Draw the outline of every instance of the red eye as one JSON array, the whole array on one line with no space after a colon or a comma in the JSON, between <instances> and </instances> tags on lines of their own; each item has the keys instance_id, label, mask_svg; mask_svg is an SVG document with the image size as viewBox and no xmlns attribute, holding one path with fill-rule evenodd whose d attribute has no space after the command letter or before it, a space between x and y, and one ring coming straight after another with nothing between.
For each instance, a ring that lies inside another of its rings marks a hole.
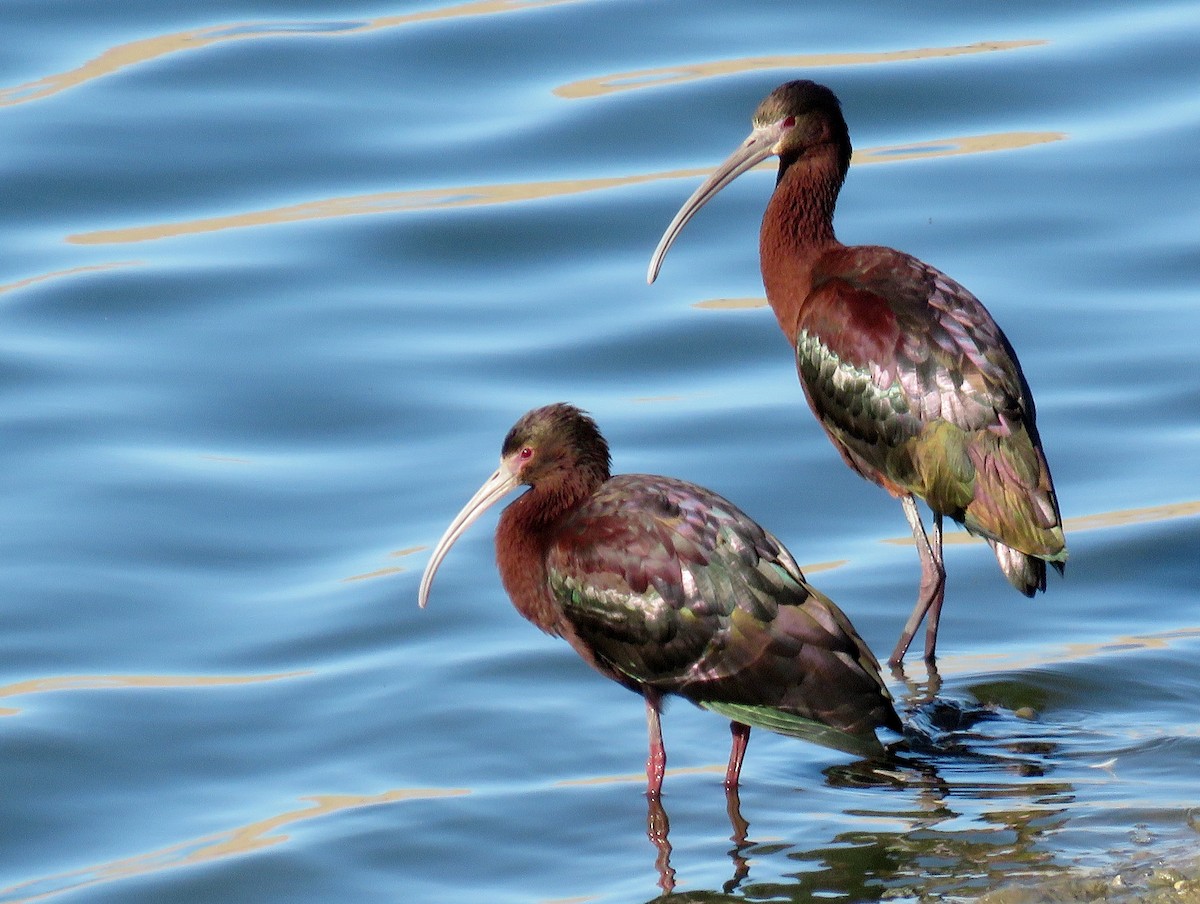
<instances>
[{"instance_id":1,"label":"red eye","mask_svg":"<svg viewBox=\"0 0 1200 904\"><path fill-rule=\"evenodd\" d=\"M526 461L533 457L534 451L532 447L523 447L519 452L518 456L521 461Z\"/></svg>"},{"instance_id":2,"label":"red eye","mask_svg":"<svg viewBox=\"0 0 1200 904\"><path fill-rule=\"evenodd\" d=\"M794 116L789 116L780 123L781 127L785 129L789 129L794 127L796 121Z\"/></svg>"}]
</instances>

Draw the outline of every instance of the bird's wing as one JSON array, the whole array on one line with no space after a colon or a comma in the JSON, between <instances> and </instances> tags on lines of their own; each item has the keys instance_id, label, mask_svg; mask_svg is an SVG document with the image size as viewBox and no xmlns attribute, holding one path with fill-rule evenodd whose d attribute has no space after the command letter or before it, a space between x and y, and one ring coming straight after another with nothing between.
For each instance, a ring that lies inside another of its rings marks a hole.
<instances>
[{"instance_id":1,"label":"bird's wing","mask_svg":"<svg viewBox=\"0 0 1200 904\"><path fill-rule=\"evenodd\" d=\"M808 585L788 550L727 500L683 481L645 475L622 475L611 480L558 531L547 560L550 586L581 641L604 663L632 680L700 703L742 706L748 714L756 707L862 735L896 719L875 659L840 609ZM746 716L743 720L779 731L780 727Z\"/></svg>"},{"instance_id":2,"label":"bird's wing","mask_svg":"<svg viewBox=\"0 0 1200 904\"><path fill-rule=\"evenodd\" d=\"M1015 423L1034 423L1032 401L1013 350L993 318L973 294L941 272L911 256L887 248L857 247L828 252L817 262L810 296L805 302L797 337L799 367L823 417L841 418L840 428L864 439L890 439L919 432L922 426L940 420L966 431L1009 428Z\"/></svg>"},{"instance_id":3,"label":"bird's wing","mask_svg":"<svg viewBox=\"0 0 1200 904\"><path fill-rule=\"evenodd\" d=\"M1036 426L1032 397L1011 345L984 306L966 289L936 269L908 255L887 248L857 247L826 252L818 261L797 329L797 366L811 407L851 467L895 492L914 493L979 534L1034 554L1053 554L1062 548L1061 520Z\"/></svg>"}]
</instances>

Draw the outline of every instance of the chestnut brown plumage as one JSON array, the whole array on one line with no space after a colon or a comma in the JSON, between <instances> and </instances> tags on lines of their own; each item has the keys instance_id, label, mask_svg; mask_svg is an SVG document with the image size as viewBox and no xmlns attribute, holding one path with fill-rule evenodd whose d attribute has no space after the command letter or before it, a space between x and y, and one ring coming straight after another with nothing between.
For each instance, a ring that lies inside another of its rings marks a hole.
<instances>
[{"instance_id":1,"label":"chestnut brown plumage","mask_svg":"<svg viewBox=\"0 0 1200 904\"><path fill-rule=\"evenodd\" d=\"M757 107L749 137L684 204L661 238L647 273L652 283L672 242L698 209L728 183L771 155L779 158L778 177L760 228L760 262L767 298L795 354L801 384L812 411L849 467L900 499L922 561L922 577L917 603L891 656L894 665L903 658L923 618L926 622L925 658L933 661L945 586L941 520L947 515L990 543L1009 582L1028 597L1046 588L1046 563L1063 572L1067 554L1058 503L1038 432L1033 399L1012 347L987 310L969 291L930 265L902 252L879 246L842 246L832 228L835 204L851 158L851 142L838 99L828 88L810 81L792 81L778 87ZM932 539L925 531L915 499L924 499L933 512Z\"/></svg>"},{"instance_id":2,"label":"chestnut brown plumage","mask_svg":"<svg viewBox=\"0 0 1200 904\"><path fill-rule=\"evenodd\" d=\"M542 630L565 639L591 667L644 697L649 729L648 794L659 795L666 763L659 716L663 695L676 695L731 719L733 742L726 774L726 787L736 787L751 725L866 757L884 753L876 728L902 729L874 656L836 605L807 583L797 563L781 543L725 499L701 487L673 478L640 474L611 476L608 447L592 419L575 407L559 403L530 411L515 424L504 441L499 468L459 513L433 551L419 587L419 602L424 607L435 572L452 544L485 509L522 484L530 488L504 509L496 533L496 554L502 581L518 612Z\"/></svg>"}]
</instances>

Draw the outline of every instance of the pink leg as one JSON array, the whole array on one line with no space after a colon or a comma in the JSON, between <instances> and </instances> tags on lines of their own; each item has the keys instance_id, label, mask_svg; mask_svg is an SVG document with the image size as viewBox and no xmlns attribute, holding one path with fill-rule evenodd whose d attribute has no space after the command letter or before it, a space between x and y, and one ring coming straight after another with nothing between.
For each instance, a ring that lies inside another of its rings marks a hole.
<instances>
[{"instance_id":1,"label":"pink leg","mask_svg":"<svg viewBox=\"0 0 1200 904\"><path fill-rule=\"evenodd\" d=\"M657 692L647 689L643 691L645 700L649 738L649 754L647 762L647 795L652 799L660 798L666 763L666 754L662 739L660 719L660 705L661 697Z\"/></svg>"},{"instance_id":2,"label":"pink leg","mask_svg":"<svg viewBox=\"0 0 1200 904\"><path fill-rule=\"evenodd\" d=\"M931 548L936 568L940 576L937 594L930 604L926 618L926 631L925 658L927 662L934 662L936 642L940 621L940 616L944 601L945 577L942 537L942 514L934 513Z\"/></svg>"},{"instance_id":3,"label":"pink leg","mask_svg":"<svg viewBox=\"0 0 1200 904\"><path fill-rule=\"evenodd\" d=\"M740 780L740 772L748 743L751 730L750 726L736 721L731 721L730 726L732 737L731 751L724 783L726 790L732 790L737 788Z\"/></svg>"},{"instance_id":4,"label":"pink leg","mask_svg":"<svg viewBox=\"0 0 1200 904\"><path fill-rule=\"evenodd\" d=\"M934 515L936 553L927 536L918 511L915 499L911 496L901 497L901 504L911 528L922 566L922 575L918 599L889 661L893 666L901 663L912 641L921 622L929 612L933 612L931 628L927 629L925 659L932 661L934 657L937 626L944 597L945 573L942 559L941 515Z\"/></svg>"}]
</instances>

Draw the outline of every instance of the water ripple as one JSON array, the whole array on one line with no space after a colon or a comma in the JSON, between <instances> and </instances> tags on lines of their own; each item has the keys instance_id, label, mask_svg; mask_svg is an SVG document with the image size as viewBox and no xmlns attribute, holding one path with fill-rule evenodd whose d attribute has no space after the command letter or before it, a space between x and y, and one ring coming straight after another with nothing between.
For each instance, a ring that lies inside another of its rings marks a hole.
<instances>
[{"instance_id":1,"label":"water ripple","mask_svg":"<svg viewBox=\"0 0 1200 904\"><path fill-rule=\"evenodd\" d=\"M882 64L1027 49L1049 44L1045 39L1007 41L984 41L965 45L872 52L846 52L779 55L708 61L681 66L659 67L618 73L575 81L555 88L554 93L561 97L572 99L591 97L631 90L763 70L796 70L843 66Z\"/></svg>"},{"instance_id":2,"label":"water ripple","mask_svg":"<svg viewBox=\"0 0 1200 904\"><path fill-rule=\"evenodd\" d=\"M478 0L449 7L396 16L386 16L364 21L309 21L254 23L233 23L183 31L141 39L112 47L78 67L0 90L0 107L11 106L47 98L127 69L134 68L173 54L198 50L231 41L296 36L343 36L460 18L486 16L576 2L580 0Z\"/></svg>"},{"instance_id":3,"label":"water ripple","mask_svg":"<svg viewBox=\"0 0 1200 904\"><path fill-rule=\"evenodd\" d=\"M133 243L240 228L361 215L447 209L527 202L683 178L696 179L708 176L708 169L683 169L615 177L467 186L385 192L324 199L286 206L186 221L179 221L72 234L65 239L72 244L89 245ZM1008 132L938 139L907 145L893 145L856 151L852 162L857 165L897 162L1017 149L1062 140L1068 136L1060 132ZM773 161L758 166L763 171L776 169Z\"/></svg>"},{"instance_id":4,"label":"water ripple","mask_svg":"<svg viewBox=\"0 0 1200 904\"><path fill-rule=\"evenodd\" d=\"M138 688L186 688L219 687L252 684L283 680L311 675L311 671L304 670L261 675L65 675L23 680L0 687L0 699L73 690L104 690ZM22 711L18 708L0 707L0 716L11 716Z\"/></svg>"},{"instance_id":5,"label":"water ripple","mask_svg":"<svg viewBox=\"0 0 1200 904\"><path fill-rule=\"evenodd\" d=\"M348 810L406 801L425 800L469 794L468 789L417 789L393 789L376 795L348 795L334 794L316 795L300 799L311 802L310 806L288 811L225 831L192 839L134 856L96 864L76 870L28 880L0 889L0 904L17 904L41 900L82 889L183 867L245 855L288 841L290 836L281 830L309 820L325 817Z\"/></svg>"}]
</instances>

